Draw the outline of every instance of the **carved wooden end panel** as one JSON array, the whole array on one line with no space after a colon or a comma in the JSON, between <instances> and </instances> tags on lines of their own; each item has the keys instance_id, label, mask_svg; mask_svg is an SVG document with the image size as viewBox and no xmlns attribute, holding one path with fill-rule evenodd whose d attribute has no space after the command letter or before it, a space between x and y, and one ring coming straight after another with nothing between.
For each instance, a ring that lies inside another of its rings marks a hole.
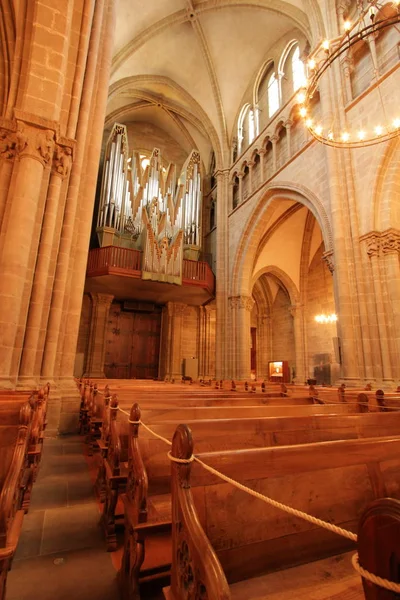
<instances>
[{"instance_id":1,"label":"carved wooden end panel","mask_svg":"<svg viewBox=\"0 0 400 600\"><path fill-rule=\"evenodd\" d=\"M137 523L142 523L147 521L147 508L148 480L147 473L142 458L139 445L139 436L141 413L140 406L136 402L132 407L130 413L130 430L128 450L128 459L129 467L126 493L128 498L136 508Z\"/></svg>"},{"instance_id":2,"label":"carved wooden end panel","mask_svg":"<svg viewBox=\"0 0 400 600\"><path fill-rule=\"evenodd\" d=\"M231 596L227 582L221 566L211 545L201 526L194 503L190 488L190 475L192 463L182 463L172 462L172 551L171 588L174 600L229 600ZM179 425L174 434L172 446L172 456L181 459L189 459L193 452L193 443L190 429L185 425Z\"/></svg>"},{"instance_id":3,"label":"carved wooden end panel","mask_svg":"<svg viewBox=\"0 0 400 600\"><path fill-rule=\"evenodd\" d=\"M396 583L400 583L400 501L390 498L384 498L375 501L368 506L360 519L358 537L358 545L359 563L367 571ZM398 599L400 595L380 587L363 578L363 586L366 600L393 600Z\"/></svg>"}]
</instances>

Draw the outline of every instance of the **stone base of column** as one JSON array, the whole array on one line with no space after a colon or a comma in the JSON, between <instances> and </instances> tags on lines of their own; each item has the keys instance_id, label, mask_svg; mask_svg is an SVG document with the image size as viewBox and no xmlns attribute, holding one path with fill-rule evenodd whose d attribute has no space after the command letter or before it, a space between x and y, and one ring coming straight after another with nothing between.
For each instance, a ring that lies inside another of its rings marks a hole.
<instances>
[{"instance_id":1,"label":"stone base of column","mask_svg":"<svg viewBox=\"0 0 400 600\"><path fill-rule=\"evenodd\" d=\"M60 398L58 430L59 434L68 434L77 433L79 428L79 413L81 400L77 386L73 378L60 379L57 383L58 392L55 396Z\"/></svg>"},{"instance_id":2,"label":"stone base of column","mask_svg":"<svg viewBox=\"0 0 400 600\"><path fill-rule=\"evenodd\" d=\"M16 387L16 383L11 381L11 379L7 378L1 378L0 376L0 389L3 390L14 390Z\"/></svg>"},{"instance_id":3,"label":"stone base of column","mask_svg":"<svg viewBox=\"0 0 400 600\"><path fill-rule=\"evenodd\" d=\"M38 380L31 376L23 376L18 378L17 389L23 391L34 390L39 388L43 386L41 384Z\"/></svg>"}]
</instances>

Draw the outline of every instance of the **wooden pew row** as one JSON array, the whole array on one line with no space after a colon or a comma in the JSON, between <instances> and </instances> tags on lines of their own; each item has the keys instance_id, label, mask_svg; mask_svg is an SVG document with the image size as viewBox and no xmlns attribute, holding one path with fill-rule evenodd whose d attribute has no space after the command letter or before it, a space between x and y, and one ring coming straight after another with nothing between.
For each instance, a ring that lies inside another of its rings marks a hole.
<instances>
[{"instance_id":1,"label":"wooden pew row","mask_svg":"<svg viewBox=\"0 0 400 600\"><path fill-rule=\"evenodd\" d=\"M24 495L32 468L29 457L30 440L33 424L33 412L25 394L22 402L18 400L16 395L12 395L11 401L5 402L5 394L1 394L0 405L1 417L3 417L0 428L0 600L4 600L6 591L6 581L8 572L11 566L18 542L22 526L25 511L24 504ZM4 408L7 403L7 410Z\"/></svg>"},{"instance_id":2,"label":"wooden pew row","mask_svg":"<svg viewBox=\"0 0 400 600\"><path fill-rule=\"evenodd\" d=\"M293 405L312 404L313 400L305 392L289 399L283 396L282 392L261 394L243 394L225 393L216 397L215 393L207 394L201 393L197 395L190 393L157 394L153 391L143 394L132 393L130 389L129 392L122 392L119 396L122 403L127 403L130 407L133 401L137 401L144 407L148 405L154 408L188 406L223 406L282 405ZM92 454L100 435L100 431L106 403L110 400L111 394L107 385L103 394L98 391L96 384L90 384L86 383L81 388L80 432L86 434L89 447L89 455Z\"/></svg>"},{"instance_id":3,"label":"wooden pew row","mask_svg":"<svg viewBox=\"0 0 400 600\"><path fill-rule=\"evenodd\" d=\"M193 598L236 599L268 598L270 572L322 559L354 548L353 542L272 507L225 482L196 463L172 463L172 562L171 585L164 593L168 600L185 600L189 585ZM327 442L298 446L199 454L199 458L205 463L249 487L300 510L355 532L361 515L370 502L388 495L399 497L400 438L373 439ZM175 433L172 454L179 459L189 459L194 448L189 428L181 425ZM333 595L328 590L318 598L331 598L362 597L358 575L343 582L341 594ZM287 594L281 593L280 600L293 599L293 589ZM326 571L319 576L321 585L327 576ZM238 583L252 578L244 584Z\"/></svg>"},{"instance_id":4,"label":"wooden pew row","mask_svg":"<svg viewBox=\"0 0 400 600\"><path fill-rule=\"evenodd\" d=\"M120 576L124 600L137 596L140 582L150 577L160 577L168 573L171 559L170 534L171 523L170 492L170 466L166 451L166 444L138 425L130 424L129 468L126 494L122 496L125 516L125 541L123 563ZM198 452L230 450L240 450L245 448L266 447L312 443L330 440L357 439L374 436L381 437L393 434L398 435L400 431L400 413L396 415L367 415L342 416L322 415L313 417L273 418L208 421L194 421L189 424L196 436ZM170 439L178 423L174 421L152 425L152 431L166 439ZM145 552L145 546L153 547L157 540L158 545L156 556L159 563L155 562L151 552ZM131 422L140 420L140 410L135 406L131 413Z\"/></svg>"}]
</instances>

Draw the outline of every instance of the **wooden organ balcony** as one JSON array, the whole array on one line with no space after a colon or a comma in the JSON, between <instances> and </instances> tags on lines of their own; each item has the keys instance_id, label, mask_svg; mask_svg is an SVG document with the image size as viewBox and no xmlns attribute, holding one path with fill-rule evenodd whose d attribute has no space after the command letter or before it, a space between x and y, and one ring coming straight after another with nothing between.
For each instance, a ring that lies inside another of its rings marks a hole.
<instances>
[{"instance_id":1,"label":"wooden organ balcony","mask_svg":"<svg viewBox=\"0 0 400 600\"><path fill-rule=\"evenodd\" d=\"M104 247L89 250L86 278L86 291L110 293L116 297L125 298L133 298L161 303L169 301L177 301L195 305L202 305L214 297L215 289L215 276L207 262L183 259L182 286L156 281L142 280L142 260L143 252L138 250L114 246L104 246Z\"/></svg>"}]
</instances>

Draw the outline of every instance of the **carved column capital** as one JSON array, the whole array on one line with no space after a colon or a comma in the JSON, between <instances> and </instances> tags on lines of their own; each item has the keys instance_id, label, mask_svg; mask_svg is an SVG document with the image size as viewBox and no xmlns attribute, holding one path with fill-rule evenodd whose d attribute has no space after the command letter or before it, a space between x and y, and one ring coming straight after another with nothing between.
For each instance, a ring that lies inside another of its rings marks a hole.
<instances>
[{"instance_id":1,"label":"carved column capital","mask_svg":"<svg viewBox=\"0 0 400 600\"><path fill-rule=\"evenodd\" d=\"M248 310L250 313L255 303L252 297L250 296L240 295L238 296L232 296L228 298L230 308L234 309L235 308Z\"/></svg>"},{"instance_id":2,"label":"carved column capital","mask_svg":"<svg viewBox=\"0 0 400 600\"><path fill-rule=\"evenodd\" d=\"M322 256L322 260L325 261L330 272L331 272L332 275L334 271L334 257L333 250L329 250L329 251L324 252Z\"/></svg>"},{"instance_id":3,"label":"carved column capital","mask_svg":"<svg viewBox=\"0 0 400 600\"><path fill-rule=\"evenodd\" d=\"M395 253L399 253L400 249L400 232L392 228L387 230L381 234L381 251L383 255Z\"/></svg>"},{"instance_id":4,"label":"carved column capital","mask_svg":"<svg viewBox=\"0 0 400 600\"><path fill-rule=\"evenodd\" d=\"M55 132L50 129L42 129L32 125L19 121L17 126L16 139L16 151L19 158L25 157L29 157L39 161L45 167L50 166L52 161L55 145Z\"/></svg>"},{"instance_id":5,"label":"carved column capital","mask_svg":"<svg viewBox=\"0 0 400 600\"><path fill-rule=\"evenodd\" d=\"M110 306L114 298L114 296L110 294L95 293L91 293L90 295L92 299L93 305L97 305Z\"/></svg>"},{"instance_id":6,"label":"carved column capital","mask_svg":"<svg viewBox=\"0 0 400 600\"><path fill-rule=\"evenodd\" d=\"M370 257L396 253L400 253L400 231L393 228L391 228L382 232L376 231L372 231L360 237L360 242L365 242L367 255Z\"/></svg>"},{"instance_id":7,"label":"carved column capital","mask_svg":"<svg viewBox=\"0 0 400 600\"><path fill-rule=\"evenodd\" d=\"M10 160L14 159L16 154L16 145L17 141L15 132L4 128L0 128L0 157L5 159Z\"/></svg>"},{"instance_id":8,"label":"carved column capital","mask_svg":"<svg viewBox=\"0 0 400 600\"><path fill-rule=\"evenodd\" d=\"M57 143L54 155L52 166L52 174L59 176L63 179L67 178L69 175L71 170L73 159L73 152L71 147L58 144Z\"/></svg>"},{"instance_id":9,"label":"carved column capital","mask_svg":"<svg viewBox=\"0 0 400 600\"><path fill-rule=\"evenodd\" d=\"M291 129L291 128L293 125L293 120L291 119L287 119L284 123L284 127L287 129Z\"/></svg>"}]
</instances>

